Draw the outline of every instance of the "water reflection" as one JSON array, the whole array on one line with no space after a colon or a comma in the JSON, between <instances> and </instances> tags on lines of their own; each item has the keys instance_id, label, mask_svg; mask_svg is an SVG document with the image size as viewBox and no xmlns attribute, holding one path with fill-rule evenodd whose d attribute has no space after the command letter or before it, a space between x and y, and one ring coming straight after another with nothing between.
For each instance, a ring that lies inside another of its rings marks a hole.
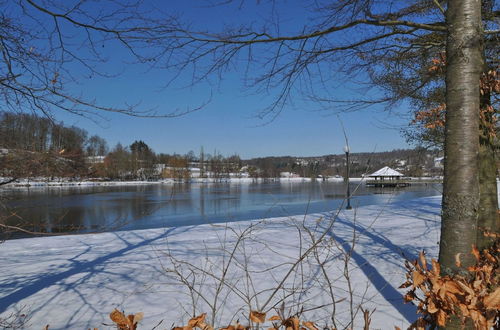
<instances>
[{"instance_id":1,"label":"water reflection","mask_svg":"<svg viewBox=\"0 0 500 330\"><path fill-rule=\"evenodd\" d=\"M8 225L20 226L30 231L50 233L69 232L77 231L82 232L151 228L167 226L177 226L243 220L279 216L284 216L333 210L341 205L346 189L345 184L328 182L307 182L303 183L285 182L230 184L192 184L120 186L112 187L68 187L0 190L0 197L4 205L0 211L0 215ZM351 202L355 206L377 204L440 194L440 185L416 185L403 189L369 188L351 182L351 191L356 192Z\"/></svg>"}]
</instances>

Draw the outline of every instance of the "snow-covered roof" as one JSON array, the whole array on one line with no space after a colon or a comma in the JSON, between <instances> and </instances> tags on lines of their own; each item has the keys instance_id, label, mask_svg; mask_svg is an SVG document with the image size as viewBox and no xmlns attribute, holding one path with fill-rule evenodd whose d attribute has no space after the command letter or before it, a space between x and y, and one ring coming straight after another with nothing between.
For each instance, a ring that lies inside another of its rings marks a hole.
<instances>
[{"instance_id":1,"label":"snow-covered roof","mask_svg":"<svg viewBox=\"0 0 500 330\"><path fill-rule=\"evenodd\" d=\"M402 177L405 176L401 173L387 166L369 175L371 177Z\"/></svg>"}]
</instances>

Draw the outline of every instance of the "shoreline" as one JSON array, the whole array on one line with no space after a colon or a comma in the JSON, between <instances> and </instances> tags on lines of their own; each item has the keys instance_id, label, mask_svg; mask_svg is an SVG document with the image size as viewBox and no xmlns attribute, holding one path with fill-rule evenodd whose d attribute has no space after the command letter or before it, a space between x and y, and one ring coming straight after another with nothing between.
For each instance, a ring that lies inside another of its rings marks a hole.
<instances>
[{"instance_id":1,"label":"shoreline","mask_svg":"<svg viewBox=\"0 0 500 330\"><path fill-rule=\"evenodd\" d=\"M186 180L164 179L152 181L137 180L131 181L108 181L80 180L62 179L48 180L44 178L30 179L22 179L0 186L4 188L43 188L70 187L117 186L146 185L169 184L188 183L186 184L197 183L204 183L208 184L215 183L256 183L279 182L316 182L320 183L325 182L343 182L344 178L328 178L324 180L320 178L315 179L303 177L281 178L236 178L193 178ZM442 178L436 177L410 177L411 183L419 184L438 183L442 183ZM354 177L348 179L352 183L359 183L365 181L367 177ZM0 178L0 180L6 180L9 178Z\"/></svg>"},{"instance_id":2,"label":"shoreline","mask_svg":"<svg viewBox=\"0 0 500 330\"><path fill-rule=\"evenodd\" d=\"M315 180L311 178L297 177L292 178L192 178L189 180L179 181L172 179L165 179L154 181L144 181L140 180L134 181L97 181L83 180L79 181L61 180L32 180L22 179L4 185L3 188L29 188L74 187L79 186L83 187L102 186L117 186L140 185L174 184L181 183L252 183L275 182L343 182L343 178L329 178L325 180L319 178ZM349 178L350 182L360 182L364 180L364 178Z\"/></svg>"}]
</instances>

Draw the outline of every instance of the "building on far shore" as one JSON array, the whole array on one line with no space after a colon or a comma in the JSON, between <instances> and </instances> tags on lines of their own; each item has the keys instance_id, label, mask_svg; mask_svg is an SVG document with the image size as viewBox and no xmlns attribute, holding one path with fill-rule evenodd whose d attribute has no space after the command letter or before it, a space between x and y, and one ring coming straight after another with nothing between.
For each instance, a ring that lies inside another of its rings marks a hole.
<instances>
[{"instance_id":1,"label":"building on far shore","mask_svg":"<svg viewBox=\"0 0 500 330\"><path fill-rule=\"evenodd\" d=\"M103 164L105 160L106 156L88 156L84 158L88 164Z\"/></svg>"},{"instance_id":2,"label":"building on far shore","mask_svg":"<svg viewBox=\"0 0 500 330\"><path fill-rule=\"evenodd\" d=\"M283 178L296 178L300 177L299 175L291 172L280 172L280 177Z\"/></svg>"},{"instance_id":3,"label":"building on far shore","mask_svg":"<svg viewBox=\"0 0 500 330\"><path fill-rule=\"evenodd\" d=\"M444 167L444 157L437 157L435 158L434 159L434 167L436 168L443 169Z\"/></svg>"},{"instance_id":4,"label":"building on far shore","mask_svg":"<svg viewBox=\"0 0 500 330\"><path fill-rule=\"evenodd\" d=\"M407 180L403 180L404 176L403 174L387 166L369 175L371 179L366 182L366 186L385 187L398 187L409 186L410 184Z\"/></svg>"}]
</instances>

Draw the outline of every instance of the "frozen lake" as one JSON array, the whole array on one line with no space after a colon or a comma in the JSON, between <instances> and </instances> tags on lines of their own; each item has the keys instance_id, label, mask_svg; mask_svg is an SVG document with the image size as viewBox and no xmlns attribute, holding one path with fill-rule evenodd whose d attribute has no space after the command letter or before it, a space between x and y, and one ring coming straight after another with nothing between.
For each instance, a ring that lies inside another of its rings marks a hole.
<instances>
[{"instance_id":1,"label":"frozen lake","mask_svg":"<svg viewBox=\"0 0 500 330\"><path fill-rule=\"evenodd\" d=\"M9 216L7 224L16 225L37 232L86 232L123 230L181 226L287 216L328 211L336 209L344 203L346 184L339 182L258 182L260 183L176 184L160 184L128 186L70 187L7 189L0 191L3 205L0 216ZM354 196L351 201L352 207L381 204L441 194L441 184L415 184L410 187L397 189L379 188L370 188L355 182L350 184Z\"/></svg>"}]
</instances>

